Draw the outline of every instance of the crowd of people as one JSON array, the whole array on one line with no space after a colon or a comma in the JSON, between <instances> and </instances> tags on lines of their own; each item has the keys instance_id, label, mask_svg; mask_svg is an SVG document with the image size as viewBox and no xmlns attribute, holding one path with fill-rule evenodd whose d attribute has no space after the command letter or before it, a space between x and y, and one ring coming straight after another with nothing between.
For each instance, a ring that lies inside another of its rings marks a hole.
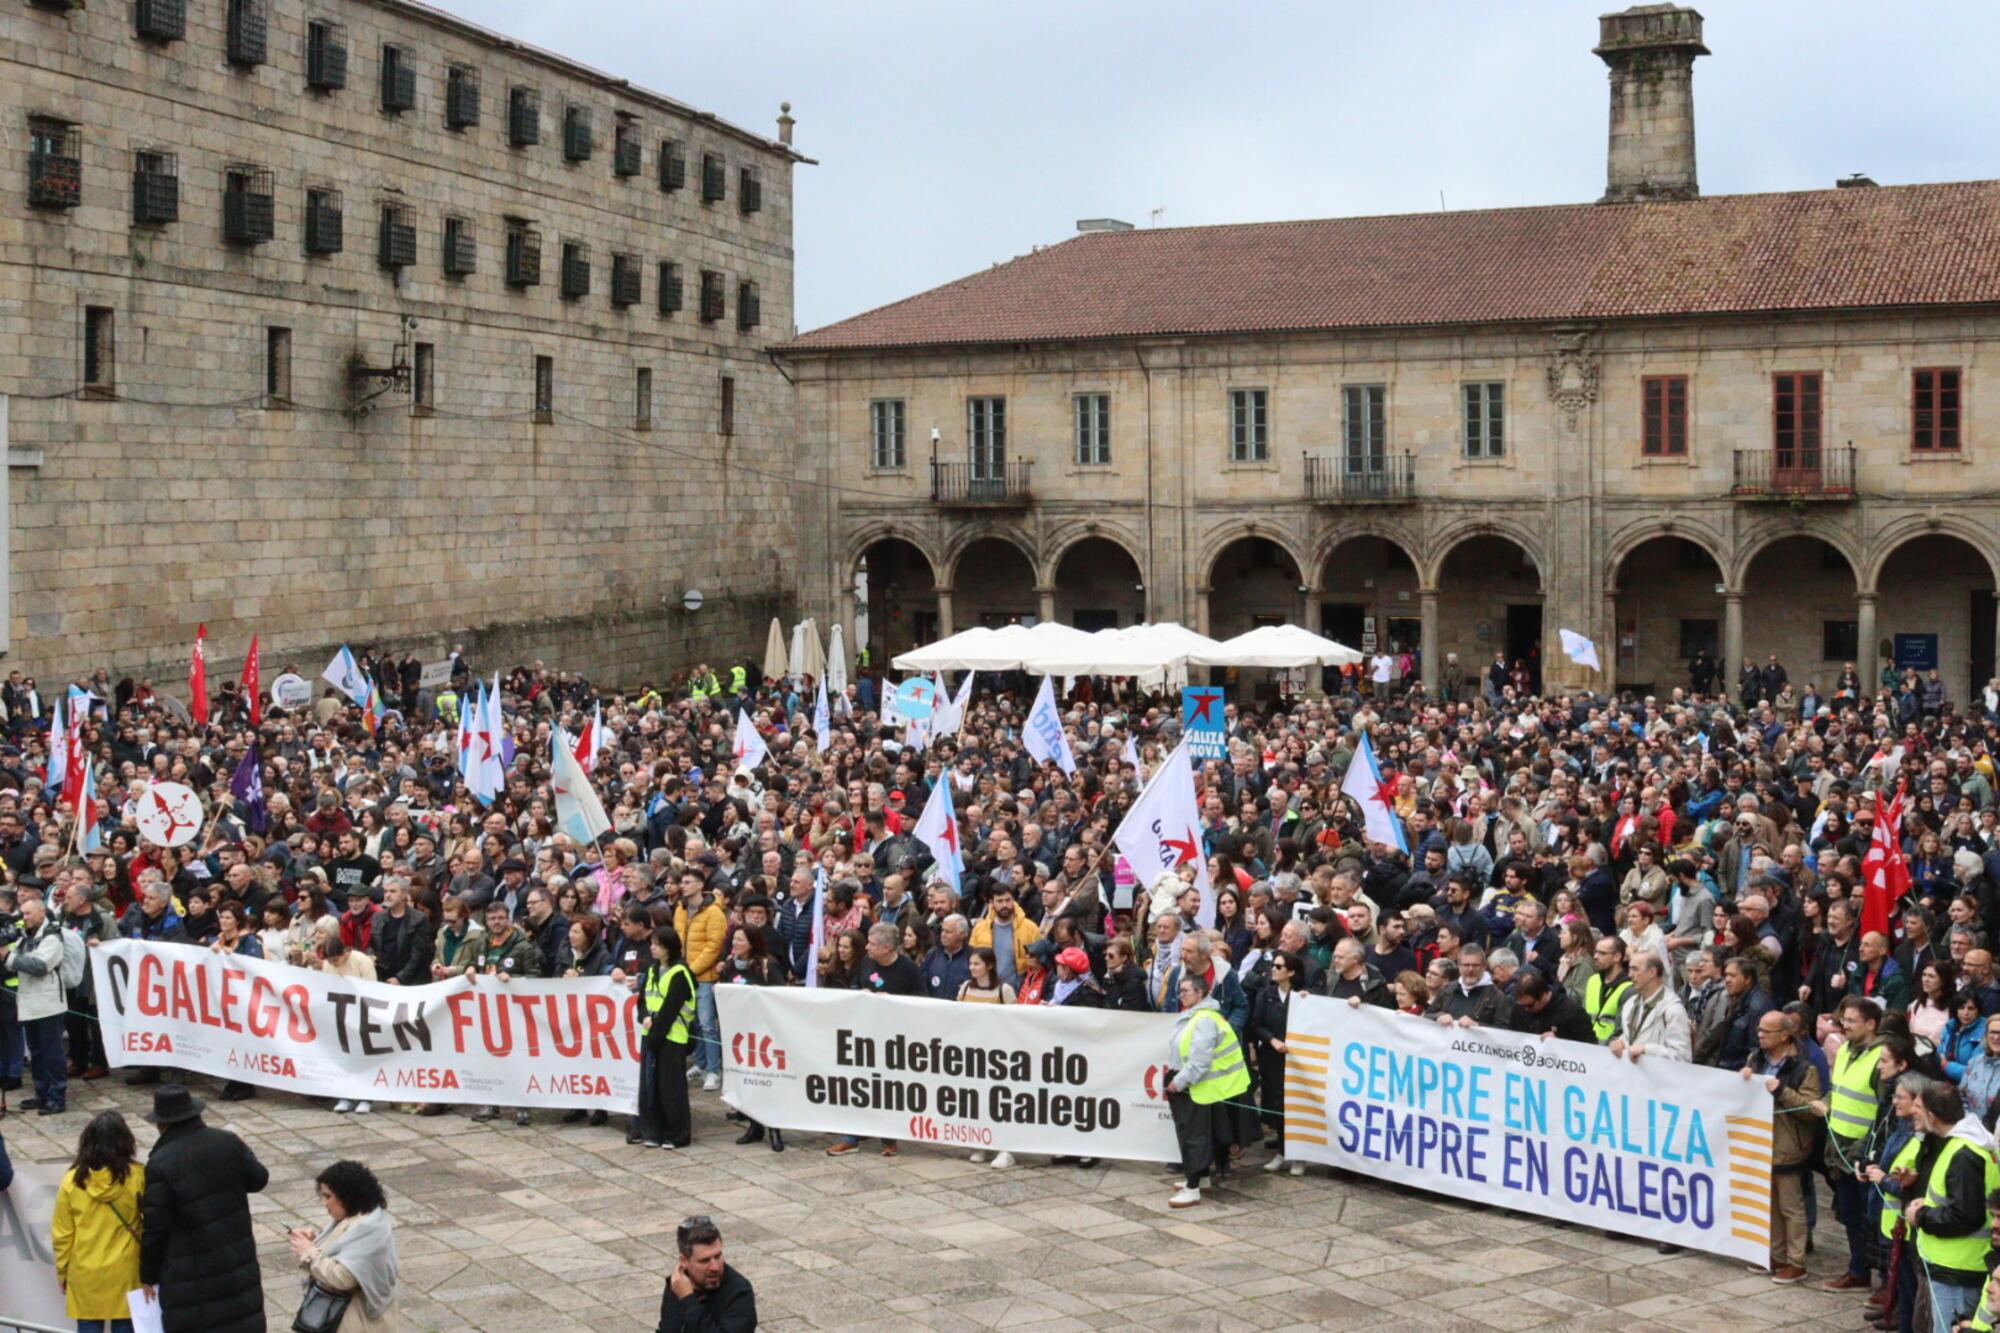
<instances>
[{"instance_id":1,"label":"crowd of people","mask_svg":"<svg viewBox=\"0 0 2000 1333\"><path fill-rule=\"evenodd\" d=\"M1427 694L1415 672L1330 679L1331 694L1236 680L1226 718L1229 758L1201 768L1202 850L1216 892L1210 921L1192 867L1135 886L1118 873L1109 837L1181 731L1178 698L1082 678L1061 703L1076 772L1032 760L1021 741L1029 681L982 675L963 718L919 749L879 721L879 681L866 671L833 702L827 736L814 733L812 682L702 667L661 688L620 694L533 663L501 679L512 757L495 800L474 801L458 771L458 712L469 701L469 664L434 692L401 662L362 655L360 666L400 708L378 722L337 694L251 722L248 698L225 691L195 728L145 685L91 678L84 740L98 761L101 851L86 855L45 780L49 734L18 673L6 686L10 747L0 755L0 915L16 923L0 969L0 1086L33 1076L33 1110L61 1113L69 1081L105 1075L88 985L66 984L63 936L160 940L411 984L452 976L614 977L640 996L645 1032L640 1111L624 1128L632 1143L672 1150L691 1141L690 1095L720 1086L716 986L817 984L961 1003L1054 1004L1176 1014L1163 1040L1183 1152L1171 1203L1186 1208L1243 1165L1301 1173L1283 1154L1286 1013L1292 995L1317 994L1439 1021L1601 1043L1623 1058L1700 1063L1760 1081L1774 1102L1771 1279L1796 1283L1824 1203L1842 1227L1847 1266L1830 1285L1865 1296L1878 1327L1985 1320L2000 1088L2000 992L1990 945L2000 924L2000 699L1964 712L1919 680L1794 691L1781 666L1747 667L1732 698L1709 660L1665 696L1531 695L1506 665ZM551 734L578 735L598 728L593 776L614 829L582 846L557 830L550 786ZM160 779L191 785L208 806L201 839L181 853L144 843L134 831L135 802ZM1364 731L1393 785L1399 845L1373 840L1343 777ZM913 826L936 783L951 783L965 865L960 894L941 881ZM1861 930L1866 868L1886 844L1906 861L1911 886L1883 929ZM745 709L770 750L755 770L738 769L731 741ZM264 800L255 809L231 783L254 744ZM784 1128L743 1121L739 1142L785 1150ZM1902 821L1878 840L1874 821L1892 808Z\"/></svg>"}]
</instances>

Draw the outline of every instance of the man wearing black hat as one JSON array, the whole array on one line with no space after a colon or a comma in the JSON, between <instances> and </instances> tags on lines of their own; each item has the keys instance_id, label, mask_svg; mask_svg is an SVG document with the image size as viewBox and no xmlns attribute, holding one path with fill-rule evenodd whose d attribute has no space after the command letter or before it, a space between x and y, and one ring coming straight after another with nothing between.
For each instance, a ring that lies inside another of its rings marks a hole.
<instances>
[{"instance_id":1,"label":"man wearing black hat","mask_svg":"<svg viewBox=\"0 0 2000 1333\"><path fill-rule=\"evenodd\" d=\"M181 1084L167 1084L156 1090L153 1111L146 1118L160 1128L160 1136L149 1157L142 1209L141 1282L158 1290L163 1325L167 1333L261 1333L265 1329L263 1293L247 1195L264 1190L270 1174L242 1140L227 1131L206 1127L200 1117L205 1104Z\"/></svg>"}]
</instances>

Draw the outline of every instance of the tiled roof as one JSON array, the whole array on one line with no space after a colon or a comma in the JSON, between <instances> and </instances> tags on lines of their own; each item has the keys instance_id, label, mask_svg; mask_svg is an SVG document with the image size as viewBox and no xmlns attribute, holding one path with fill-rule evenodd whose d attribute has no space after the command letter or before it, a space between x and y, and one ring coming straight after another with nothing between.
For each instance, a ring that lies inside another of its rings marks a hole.
<instances>
[{"instance_id":1,"label":"tiled roof","mask_svg":"<svg viewBox=\"0 0 2000 1333\"><path fill-rule=\"evenodd\" d=\"M1949 184L1710 197L1675 203L1576 205L1084 234L913 297L804 334L780 350L811 352L1175 335L1611 319L1802 310L2000 303L2000 180Z\"/></svg>"}]
</instances>

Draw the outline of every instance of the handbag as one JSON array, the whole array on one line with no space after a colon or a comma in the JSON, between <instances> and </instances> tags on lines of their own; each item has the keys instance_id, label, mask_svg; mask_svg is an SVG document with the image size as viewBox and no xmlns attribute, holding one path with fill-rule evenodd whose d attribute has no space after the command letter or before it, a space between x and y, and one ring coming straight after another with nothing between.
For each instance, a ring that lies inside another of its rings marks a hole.
<instances>
[{"instance_id":1,"label":"handbag","mask_svg":"<svg viewBox=\"0 0 2000 1333\"><path fill-rule=\"evenodd\" d=\"M291 1327L292 1333L337 1333L347 1310L353 1299L354 1292L335 1292L314 1281L309 1281L305 1297Z\"/></svg>"}]
</instances>

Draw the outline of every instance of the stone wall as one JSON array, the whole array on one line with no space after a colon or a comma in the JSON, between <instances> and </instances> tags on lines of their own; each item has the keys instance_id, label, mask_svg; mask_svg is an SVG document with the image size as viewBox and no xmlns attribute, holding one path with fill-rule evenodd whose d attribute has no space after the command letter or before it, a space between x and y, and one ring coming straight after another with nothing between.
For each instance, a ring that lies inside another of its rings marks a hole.
<instances>
[{"instance_id":1,"label":"stone wall","mask_svg":"<svg viewBox=\"0 0 2000 1333\"><path fill-rule=\"evenodd\" d=\"M0 11L0 380L11 401L13 449L42 451L40 467L13 470L12 661L46 679L99 666L179 674L197 622L206 620L220 656L261 633L269 657L320 658L338 642L490 645L491 661L537 656L613 679L640 679L699 658L759 653L767 618L796 606L793 393L762 350L792 331L792 151L682 105L397 0L273 1L266 64L244 69L225 60L224 4L190 4L186 38L163 46L134 39L129 6ZM66 211L26 205L29 117L60 116L82 132L83 202ZM251 247L223 240L222 181L232 164L266 167L274 176L275 238ZM178 155L179 220L164 226L133 225L133 154L154 148ZM303 58L308 17L345 24L348 86L334 93L307 90ZM431 403L394 386L356 416L349 366L405 364L429 347ZM85 307L113 310L116 377L103 402L81 392ZM307 188L343 195L343 251L309 256L302 243ZM378 218L390 202L412 210L417 260L396 272L378 263ZM380 108L383 44L400 44L418 73L416 107L395 115ZM505 280L507 219L529 219L543 242L538 286ZM443 102L450 63L480 71L480 124L447 129ZM510 145L507 94L517 84L539 91L541 143ZM448 213L474 225L476 272L445 276L441 237ZM590 293L566 298L559 279L565 242L589 247ZM612 256L638 256L641 300L623 308L610 300ZM271 329L290 330L289 395L266 395ZM568 161L562 119L570 103L590 110L592 156ZM614 127L628 119L642 151L637 176L614 172ZM725 274L726 310L713 321L698 316L701 270ZM658 170L662 139L680 143L687 183L666 192ZM703 154L726 161L726 198L702 202ZM680 265L682 308L659 309L660 262ZM762 309L756 327L739 329L739 281L755 282ZM536 358L554 363L552 411L536 412ZM741 210L742 167L759 174L761 209ZM651 371L650 422L637 401L640 370ZM709 598L693 617L677 610L688 587Z\"/></svg>"}]
</instances>

